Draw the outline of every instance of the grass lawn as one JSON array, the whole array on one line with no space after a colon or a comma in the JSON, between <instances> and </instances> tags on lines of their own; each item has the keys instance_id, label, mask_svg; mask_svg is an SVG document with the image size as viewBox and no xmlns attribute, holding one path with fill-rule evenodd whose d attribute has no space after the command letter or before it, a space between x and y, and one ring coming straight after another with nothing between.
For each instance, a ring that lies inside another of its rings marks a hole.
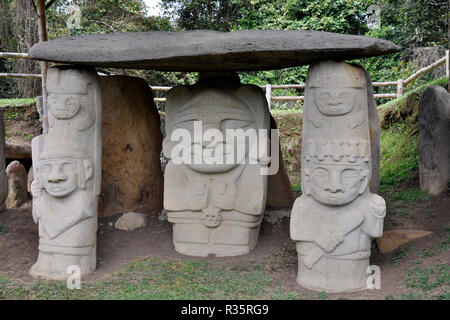
<instances>
[{"instance_id":1,"label":"grass lawn","mask_svg":"<svg viewBox=\"0 0 450 320\"><path fill-rule=\"evenodd\" d=\"M10 106L8 107L13 107L24 106L33 105L36 103L36 99L34 98L23 98L21 99L0 99L0 107L4 108L5 107Z\"/></svg>"},{"instance_id":2,"label":"grass lawn","mask_svg":"<svg viewBox=\"0 0 450 320\"><path fill-rule=\"evenodd\" d=\"M249 265L217 264L205 262L179 261L171 261L154 257L138 259L124 266L120 271L107 276L101 280L83 283L80 290L68 290L64 282L56 282L38 281L31 283L24 283L0 277L0 299L156 299L297 299L301 298L299 293L284 291L274 278L265 271L263 264Z\"/></svg>"}]
</instances>

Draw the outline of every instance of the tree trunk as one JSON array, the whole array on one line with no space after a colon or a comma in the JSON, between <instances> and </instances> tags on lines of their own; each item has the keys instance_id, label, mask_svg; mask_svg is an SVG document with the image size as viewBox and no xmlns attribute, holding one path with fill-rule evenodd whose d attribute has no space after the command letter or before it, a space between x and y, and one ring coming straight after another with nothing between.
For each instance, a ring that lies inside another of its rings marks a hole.
<instances>
[{"instance_id":1,"label":"tree trunk","mask_svg":"<svg viewBox=\"0 0 450 320\"><path fill-rule=\"evenodd\" d=\"M44 61L41 62L42 84L42 88L43 110L43 131L45 134L48 130L47 99L47 92L46 88L47 76L48 63ZM39 39L42 43L42 41L47 41L46 19L45 12L46 8L45 7L45 0L37 0L37 7L38 21Z\"/></svg>"}]
</instances>

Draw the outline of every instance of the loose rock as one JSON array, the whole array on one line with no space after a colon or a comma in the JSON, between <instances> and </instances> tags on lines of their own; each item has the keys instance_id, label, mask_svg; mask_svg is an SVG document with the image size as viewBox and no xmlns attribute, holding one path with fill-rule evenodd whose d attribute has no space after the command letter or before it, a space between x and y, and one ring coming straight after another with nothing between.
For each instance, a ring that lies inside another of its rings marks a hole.
<instances>
[{"instance_id":1,"label":"loose rock","mask_svg":"<svg viewBox=\"0 0 450 320\"><path fill-rule=\"evenodd\" d=\"M139 228L146 226L145 215L140 213L131 212L123 215L117 220L115 224L115 228L122 230L128 231L132 231Z\"/></svg>"},{"instance_id":2,"label":"loose rock","mask_svg":"<svg viewBox=\"0 0 450 320\"><path fill-rule=\"evenodd\" d=\"M27 179L28 175L26 170L22 164L18 161L12 161L6 169L6 173L8 178L8 193L6 201L6 207L9 209L13 208L17 208L21 206L30 199L28 198L27 185Z\"/></svg>"}]
</instances>

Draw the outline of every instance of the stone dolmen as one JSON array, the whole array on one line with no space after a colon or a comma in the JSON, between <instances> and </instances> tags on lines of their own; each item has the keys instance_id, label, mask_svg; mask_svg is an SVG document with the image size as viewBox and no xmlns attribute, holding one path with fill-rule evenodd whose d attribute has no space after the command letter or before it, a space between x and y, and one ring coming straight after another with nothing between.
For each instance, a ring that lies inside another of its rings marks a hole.
<instances>
[{"instance_id":1,"label":"stone dolmen","mask_svg":"<svg viewBox=\"0 0 450 320\"><path fill-rule=\"evenodd\" d=\"M273 165L275 150L270 150L270 115L263 92L256 86L241 84L235 71L266 70L312 64L306 84L302 152L302 196L296 200L292 211L291 237L297 244L299 263L298 281L300 285L317 290L342 291L364 288L369 259L371 239L382 235L385 210L384 199L370 192L377 192L379 180L379 120L375 108L369 74L362 68L341 61L398 52L399 47L387 41L367 37L308 31L243 31L225 33L209 31L131 33L66 37L36 44L29 52L32 59L69 64L51 70L49 76L49 132L33 140L33 165L37 179L33 186L33 215L39 224L40 234L39 259L31 271L31 275L47 278L64 278L67 265L79 265L84 276L95 269L95 236L97 213L96 199L99 193L110 192L99 189L101 178L101 100L97 76L91 67L110 67L175 71L200 71L199 81L195 85L174 87L167 95L166 110L166 137L163 143L164 155L169 159L164 178L164 204L173 227L174 248L182 254L198 256L229 256L246 254L256 246L267 198L269 166ZM230 129L238 137L256 131L257 140L250 138L241 145L224 139ZM147 168L139 160L133 173L127 172L127 178L142 181L142 174ZM104 151L103 166L111 170L107 162L119 164L118 154ZM160 186L146 186L144 190L154 190L155 204L144 208L157 208ZM127 82L122 81L120 90L127 91ZM150 191L142 202L152 201ZM152 146L154 157L159 149ZM233 153L233 162L226 160ZM134 207L139 200L129 203ZM156 177L152 183L161 183Z\"/></svg>"}]
</instances>

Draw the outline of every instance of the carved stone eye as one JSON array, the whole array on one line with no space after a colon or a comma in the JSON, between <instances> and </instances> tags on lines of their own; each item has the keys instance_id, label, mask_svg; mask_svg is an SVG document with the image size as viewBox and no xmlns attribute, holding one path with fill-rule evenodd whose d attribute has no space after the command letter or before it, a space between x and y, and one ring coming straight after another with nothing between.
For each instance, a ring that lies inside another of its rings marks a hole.
<instances>
[{"instance_id":1,"label":"carved stone eye","mask_svg":"<svg viewBox=\"0 0 450 320\"><path fill-rule=\"evenodd\" d=\"M78 102L77 101L74 97L70 97L65 100L65 104L70 105L74 105Z\"/></svg>"},{"instance_id":2,"label":"carved stone eye","mask_svg":"<svg viewBox=\"0 0 450 320\"><path fill-rule=\"evenodd\" d=\"M340 98L346 100L348 100L352 98L352 95L351 94L347 92L344 92L340 94L339 97Z\"/></svg>"},{"instance_id":3,"label":"carved stone eye","mask_svg":"<svg viewBox=\"0 0 450 320\"><path fill-rule=\"evenodd\" d=\"M57 97L52 97L51 102L51 103L55 105L58 104L59 101Z\"/></svg>"},{"instance_id":4,"label":"carved stone eye","mask_svg":"<svg viewBox=\"0 0 450 320\"><path fill-rule=\"evenodd\" d=\"M251 122L243 120L231 119L226 119L221 122L221 125L223 129L242 129L249 126L251 123Z\"/></svg>"},{"instance_id":5,"label":"carved stone eye","mask_svg":"<svg viewBox=\"0 0 450 320\"><path fill-rule=\"evenodd\" d=\"M343 171L342 176L345 178L354 178L359 176L358 172L356 170L352 169L347 169Z\"/></svg>"},{"instance_id":6,"label":"carved stone eye","mask_svg":"<svg viewBox=\"0 0 450 320\"><path fill-rule=\"evenodd\" d=\"M73 171L77 169L77 168L76 164L68 162L67 162L63 164L63 169L69 171Z\"/></svg>"},{"instance_id":7,"label":"carved stone eye","mask_svg":"<svg viewBox=\"0 0 450 320\"><path fill-rule=\"evenodd\" d=\"M328 171L326 169L320 168L318 168L314 170L314 175L320 177L324 177L328 175Z\"/></svg>"},{"instance_id":8,"label":"carved stone eye","mask_svg":"<svg viewBox=\"0 0 450 320\"><path fill-rule=\"evenodd\" d=\"M52 166L50 164L46 163L44 165L43 163L40 167L40 171L47 173L51 172L52 168Z\"/></svg>"},{"instance_id":9,"label":"carved stone eye","mask_svg":"<svg viewBox=\"0 0 450 320\"><path fill-rule=\"evenodd\" d=\"M320 98L324 100L328 100L332 98L331 94L327 92L323 92L322 94L321 92Z\"/></svg>"}]
</instances>

